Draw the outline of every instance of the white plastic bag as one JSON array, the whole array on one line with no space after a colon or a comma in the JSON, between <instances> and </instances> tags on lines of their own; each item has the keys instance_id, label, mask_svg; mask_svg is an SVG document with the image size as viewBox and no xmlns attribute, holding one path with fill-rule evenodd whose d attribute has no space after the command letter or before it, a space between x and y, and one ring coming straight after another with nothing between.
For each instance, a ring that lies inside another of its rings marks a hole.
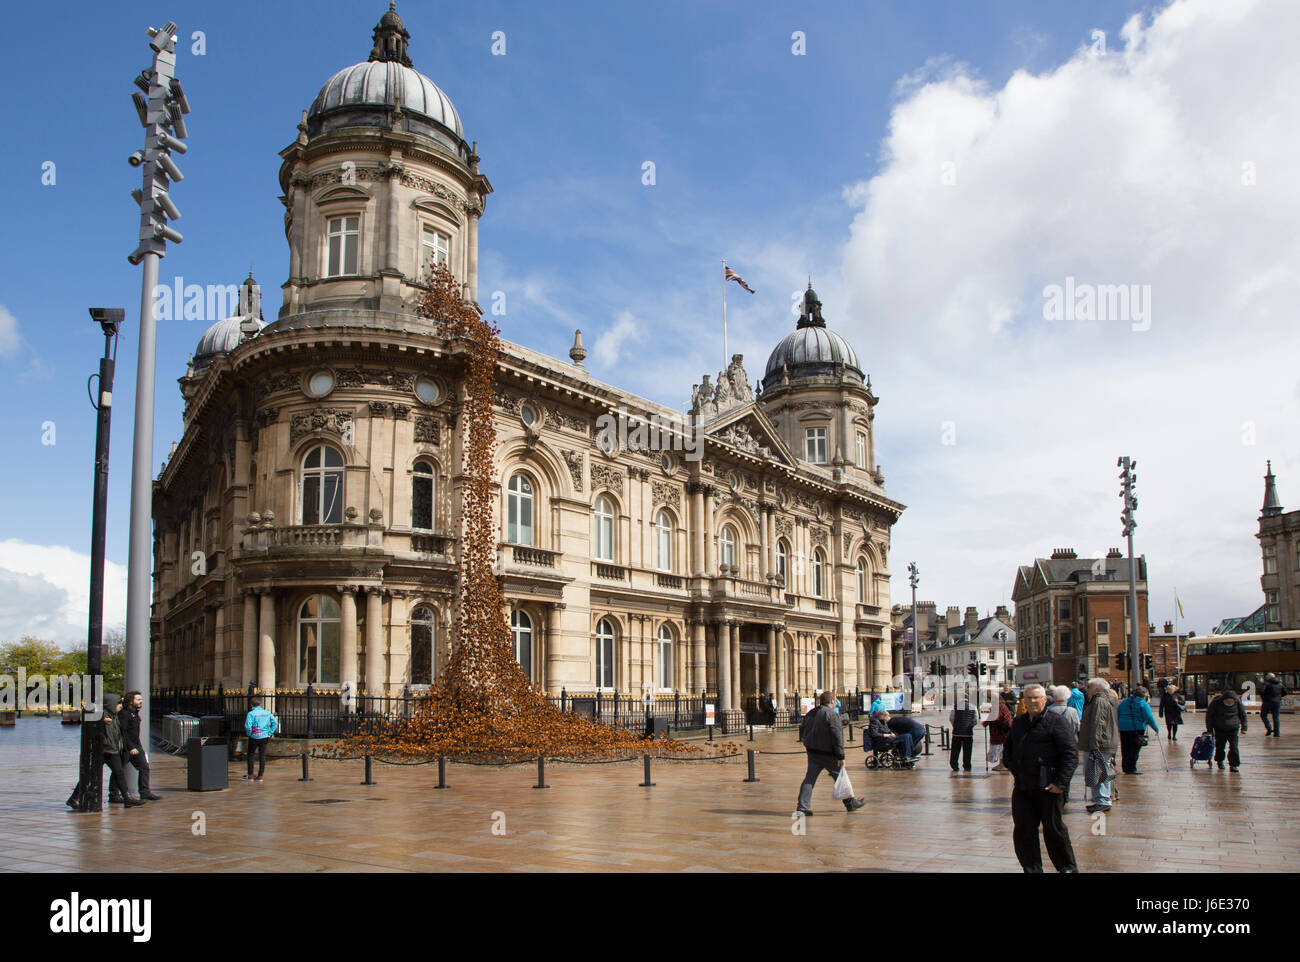
<instances>
[{"instance_id":1,"label":"white plastic bag","mask_svg":"<svg viewBox=\"0 0 1300 962\"><path fill-rule=\"evenodd\" d=\"M848 800L854 798L854 791L849 778L847 768L841 768L835 781L833 789L833 797L838 800Z\"/></svg>"},{"instance_id":2,"label":"white plastic bag","mask_svg":"<svg viewBox=\"0 0 1300 962\"><path fill-rule=\"evenodd\" d=\"M1004 745L990 745L986 757L988 762L996 765L1001 762Z\"/></svg>"}]
</instances>

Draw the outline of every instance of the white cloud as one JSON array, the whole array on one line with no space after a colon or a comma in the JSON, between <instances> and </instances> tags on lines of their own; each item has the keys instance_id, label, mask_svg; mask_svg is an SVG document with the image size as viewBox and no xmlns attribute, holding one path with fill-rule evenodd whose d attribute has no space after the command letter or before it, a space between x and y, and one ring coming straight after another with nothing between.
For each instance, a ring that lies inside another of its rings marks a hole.
<instances>
[{"instance_id":1,"label":"white cloud","mask_svg":"<svg viewBox=\"0 0 1300 962\"><path fill-rule=\"evenodd\" d=\"M963 66L937 59L901 82L876 176L845 188L845 202L858 209L842 258L848 308L841 330L857 345L880 396L877 449L891 494L911 506L896 531L894 571L914 557L929 574L921 595L940 603L992 607L1009 595L1016 567L1063 545L1088 553L1119 544L1117 454L1138 457L1140 504L1136 547L1151 561L1153 622L1171 615L1175 583L1196 631L1261 604L1256 528L1265 458L1272 457L1284 501L1300 499L1295 317L1299 314L1300 181L1291 175L1300 129L1289 123L1300 78L1291 40L1300 30L1300 6L1281 0L1221 4L1210 0L1179 0L1147 22L1134 16L1099 58L1083 48L1069 61L1043 73L1018 72L996 90ZM1044 321L1043 289L1069 277L1081 284L1150 284L1153 309L1150 331L1122 321ZM956 425L957 445L941 445L942 421Z\"/></svg>"},{"instance_id":2,"label":"white cloud","mask_svg":"<svg viewBox=\"0 0 1300 962\"><path fill-rule=\"evenodd\" d=\"M14 641L28 634L67 647L83 647L87 637L90 557L67 547L28 544L15 539L0 540L0 641ZM106 560L104 582L104 626L106 630L124 625L126 605L126 567Z\"/></svg>"},{"instance_id":3,"label":"white cloud","mask_svg":"<svg viewBox=\"0 0 1300 962\"><path fill-rule=\"evenodd\" d=\"M641 338L640 324L631 312L625 310L620 312L614 324L600 333L594 342L591 349L593 357L599 364L607 368L614 367L619 361L626 344L638 342Z\"/></svg>"},{"instance_id":4,"label":"white cloud","mask_svg":"<svg viewBox=\"0 0 1300 962\"><path fill-rule=\"evenodd\" d=\"M10 311L0 304L0 357L10 356L18 352L22 342L18 321Z\"/></svg>"}]
</instances>

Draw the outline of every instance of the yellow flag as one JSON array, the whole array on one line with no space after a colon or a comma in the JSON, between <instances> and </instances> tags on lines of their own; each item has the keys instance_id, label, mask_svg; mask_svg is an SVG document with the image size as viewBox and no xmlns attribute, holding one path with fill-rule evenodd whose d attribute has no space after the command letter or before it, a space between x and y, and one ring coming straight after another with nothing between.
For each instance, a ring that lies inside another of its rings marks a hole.
<instances>
[{"instance_id":1,"label":"yellow flag","mask_svg":"<svg viewBox=\"0 0 1300 962\"><path fill-rule=\"evenodd\" d=\"M1180 600L1176 593L1175 598L1177 607L1179 611L1180 617L1185 619L1185 614Z\"/></svg>"}]
</instances>

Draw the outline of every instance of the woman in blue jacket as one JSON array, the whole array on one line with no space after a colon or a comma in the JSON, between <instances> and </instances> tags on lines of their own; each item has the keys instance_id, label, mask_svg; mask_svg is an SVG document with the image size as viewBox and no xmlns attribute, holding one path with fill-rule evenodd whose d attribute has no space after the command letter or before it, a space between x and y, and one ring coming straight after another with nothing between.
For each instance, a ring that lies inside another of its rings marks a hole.
<instances>
[{"instance_id":1,"label":"woman in blue jacket","mask_svg":"<svg viewBox=\"0 0 1300 962\"><path fill-rule=\"evenodd\" d=\"M1148 701L1149 693L1145 687L1137 687L1132 694L1121 701L1117 710L1117 718L1121 744L1122 770L1123 774L1142 774L1137 769L1138 758L1142 745L1138 742L1148 727L1158 735L1159 729Z\"/></svg>"}]
</instances>

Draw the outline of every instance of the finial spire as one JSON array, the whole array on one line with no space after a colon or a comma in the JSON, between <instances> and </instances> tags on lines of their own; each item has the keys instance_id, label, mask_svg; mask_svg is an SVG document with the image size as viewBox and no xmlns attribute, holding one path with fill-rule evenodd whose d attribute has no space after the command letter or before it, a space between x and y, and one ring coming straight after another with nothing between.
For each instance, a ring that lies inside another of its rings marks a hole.
<instances>
[{"instance_id":1,"label":"finial spire","mask_svg":"<svg viewBox=\"0 0 1300 962\"><path fill-rule=\"evenodd\" d=\"M1261 517L1272 517L1282 514L1284 510L1277 492L1275 478L1271 469L1271 459L1267 461L1265 495L1261 513Z\"/></svg>"},{"instance_id":2,"label":"finial spire","mask_svg":"<svg viewBox=\"0 0 1300 962\"><path fill-rule=\"evenodd\" d=\"M396 12L394 3L390 1L389 10L381 18L373 32L374 44L368 61L396 62L408 67L412 67L412 61L407 52L407 46L410 36L401 18Z\"/></svg>"}]
</instances>

